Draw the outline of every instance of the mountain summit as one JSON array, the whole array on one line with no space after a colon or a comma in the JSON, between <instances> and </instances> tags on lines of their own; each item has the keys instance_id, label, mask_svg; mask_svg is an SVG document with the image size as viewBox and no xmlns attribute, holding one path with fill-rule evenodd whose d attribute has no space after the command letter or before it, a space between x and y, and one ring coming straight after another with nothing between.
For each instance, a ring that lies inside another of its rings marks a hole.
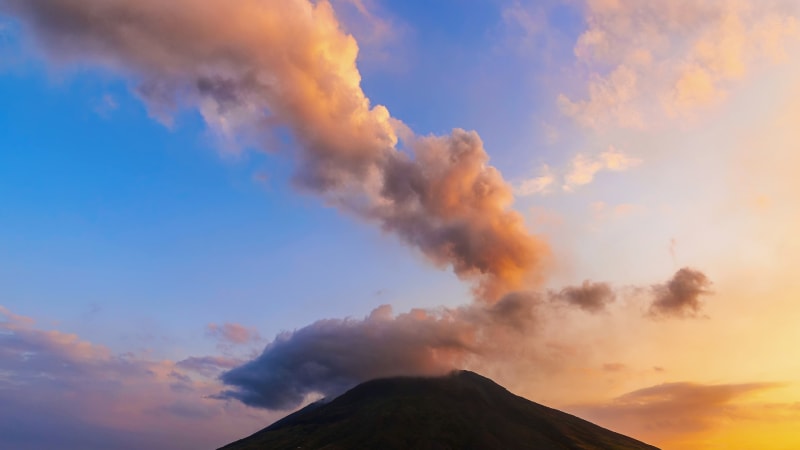
<instances>
[{"instance_id":1,"label":"mountain summit","mask_svg":"<svg viewBox=\"0 0 800 450\"><path fill-rule=\"evenodd\" d=\"M405 377L381 379L365 382L327 403L314 403L280 420L249 437L225 446L222 450L302 449L342 450L347 449L391 449L444 450L448 449L629 450L659 450L654 447L565 413L535 403L513 394L489 379L468 371L456 371L447 376L431 378Z\"/></svg>"}]
</instances>

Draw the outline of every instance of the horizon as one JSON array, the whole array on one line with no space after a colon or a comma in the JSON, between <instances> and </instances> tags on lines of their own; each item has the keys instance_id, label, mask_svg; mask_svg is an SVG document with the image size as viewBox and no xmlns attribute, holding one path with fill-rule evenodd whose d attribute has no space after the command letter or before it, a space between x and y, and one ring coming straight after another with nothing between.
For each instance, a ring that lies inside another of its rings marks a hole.
<instances>
[{"instance_id":1,"label":"horizon","mask_svg":"<svg viewBox=\"0 0 800 450\"><path fill-rule=\"evenodd\" d=\"M284 2L200 0L0 0L0 403L0 445L17 449L216 448L251 434L304 405L378 377L439 375L462 369L479 373L516 394L666 450L800 448L800 362L791 357L800 338L800 282L791 270L800 262L800 187L793 169L800 163L800 7L790 0L580 0L441 2L433 5L395 0L288 0Z\"/></svg>"}]
</instances>

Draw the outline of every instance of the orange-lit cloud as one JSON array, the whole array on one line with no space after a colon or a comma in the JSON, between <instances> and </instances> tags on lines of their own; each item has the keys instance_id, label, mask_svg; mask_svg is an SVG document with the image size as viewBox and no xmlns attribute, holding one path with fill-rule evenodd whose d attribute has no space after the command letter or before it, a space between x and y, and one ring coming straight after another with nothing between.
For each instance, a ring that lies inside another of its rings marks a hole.
<instances>
[{"instance_id":1,"label":"orange-lit cloud","mask_svg":"<svg viewBox=\"0 0 800 450\"><path fill-rule=\"evenodd\" d=\"M599 172L604 171L622 172L637 166L643 162L639 159L628 155L612 146L606 151L595 155L580 153L573 157L568 168L564 173L558 174L547 165L542 166L539 175L516 184L514 192L521 197L550 193L558 178L563 178L561 188L566 192L572 192L582 186L590 184Z\"/></svg>"},{"instance_id":2,"label":"orange-lit cloud","mask_svg":"<svg viewBox=\"0 0 800 450\"><path fill-rule=\"evenodd\" d=\"M572 412L615 430L638 437L668 448L679 448L681 444L689 448L702 448L703 437L704 433L723 427L732 422L742 422L774 419L792 409L792 404L775 405L747 402L748 398L765 391L774 390L784 386L779 383L756 383L711 385L683 382L661 384L627 393L605 404L576 406L569 408ZM763 435L765 447L770 439Z\"/></svg>"},{"instance_id":3,"label":"orange-lit cloud","mask_svg":"<svg viewBox=\"0 0 800 450\"><path fill-rule=\"evenodd\" d=\"M364 319L326 319L280 335L253 361L217 356L193 357L177 362L120 356L65 332L36 330L30 320L0 310L10 320L0 327L0 356L11 363L0 371L0 403L15 411L32 411L30 421L65 419L80 409L98 423L130 433L132 448L155 448L150 442L133 440L157 421L173 425L177 433L195 433L198 420L221 421L229 414L259 426L237 402L213 401L204 397L228 389L222 397L240 399L257 406L290 407L317 393L330 394L374 376L441 373L455 367L472 367L551 399L604 395L659 383L665 374L686 379L699 372L713 380L739 370L760 371L748 381L779 373L797 373L796 363L786 362L797 339L794 308L798 239L798 104L796 100L778 115L758 118L768 124L735 149L743 161L730 190L733 206L701 204L698 199L719 186L730 145L717 145L716 136L742 127L728 125L692 151L709 155L708 161L677 161L675 184L642 183L648 201L655 191L688 191L680 216L700 221L691 211L711 211L721 225L712 231L736 236L737 257L721 254L713 233L702 235L701 245L670 228L676 222L644 223L608 240L609 253L594 250L595 265L616 266L625 255L619 248L644 233L658 233L656 244L679 235L682 259L745 261L765 272L739 272L743 287L770 285L765 294L704 303L712 287L705 274L685 267L664 283L638 289L636 299L608 283L589 281L545 294L508 294L537 284L547 266L547 245L531 235L512 206L515 196L543 195L559 189L591 197L590 184L614 171L630 170L642 161L618 150L579 153L562 167L547 166L512 188L491 164L479 135L459 129L446 136L418 136L365 96L355 62L360 50L326 1L0 0L0 6L16 14L55 64L106 66L129 80L157 118L168 123L180 108L197 108L224 149L267 148L266 135L276 127L287 127L295 136L298 187L395 235L435 262L474 284L477 296L488 301L459 308L417 309L395 315L384 305ZM794 54L786 50L797 37L796 1L588 0L587 28L574 48L586 91L559 95L560 111L586 127L656 128L666 120L692 116L725 101L750 73ZM581 410L607 426L641 436L700 434L746 419L763 424L783 415L797 425L796 404L743 404L746 399L775 387L768 383L712 385L672 382L629 393L608 404L594 404ZM614 218L663 205L602 196L588 199L594 219ZM367 22L364 29L348 28L356 35L381 41L392 38L391 24L375 15L369 2L342 0ZM535 44L548 17L514 5L503 18L521 28L529 44ZM258 333L234 324L211 325L210 334L230 344L258 341ZM721 209L745 207L746 234ZM554 228L565 228L564 215L549 210L537 215ZM685 167L708 164L694 184L681 182ZM727 306L735 301L771 311L757 317ZM0 415L0 435L12 434L15 417ZM641 320L703 317L711 307L717 321ZM673 162L664 158L635 170L655 172ZM575 138L562 130L546 129L551 142ZM643 266L652 263L643 245L632 258ZM661 136L635 134L647 144L662 145ZM718 340L735 349L734 357L716 347ZM756 358L753 368L741 363L741 354ZM33 409L49 398L57 407ZM224 373L228 387L213 380ZM41 390L27 397L30 385Z\"/></svg>"},{"instance_id":4,"label":"orange-lit cloud","mask_svg":"<svg viewBox=\"0 0 800 450\"><path fill-rule=\"evenodd\" d=\"M669 117L692 116L696 111L712 106L725 98L729 87L745 77L759 64L782 61L786 57L787 49L800 39L800 14L796 2L776 0L719 1L715 0L692 1L688 0L639 2L635 0L593 1L585 2L586 28L573 48L580 67L587 71L586 93L572 96L561 94L557 99L562 112L585 126L596 128L615 126L626 128L650 128Z\"/></svg>"},{"instance_id":5,"label":"orange-lit cloud","mask_svg":"<svg viewBox=\"0 0 800 450\"><path fill-rule=\"evenodd\" d=\"M625 171L640 164L641 160L629 156L611 146L607 151L602 153L595 157L592 157L581 154L576 155L572 160L570 170L565 176L563 189L570 192L580 186L586 185L592 182L596 174L601 170L618 171Z\"/></svg>"},{"instance_id":6,"label":"orange-lit cloud","mask_svg":"<svg viewBox=\"0 0 800 450\"><path fill-rule=\"evenodd\" d=\"M476 295L491 302L540 280L548 257L547 245L527 231L520 215L511 209L513 190L489 161L478 133L455 129L450 136L416 136L381 105L372 105L360 87L361 76L355 64L359 49L353 37L342 31L330 2L301 0L274 2L246 0L236 2L179 0L168 2L153 0L49 0L38 2L7 0L0 7L18 18L51 60L60 65L87 64L109 68L137 82L137 91L156 117L169 122L172 110L196 107L210 129L227 148L262 147L266 134L277 125L289 128L297 142L295 154L298 166L295 181L301 189L321 195L328 203L373 222L419 250L438 265L451 266L458 276L474 282ZM398 149L398 134L402 134L404 150ZM362 2L353 2L357 9L367 11Z\"/></svg>"}]
</instances>

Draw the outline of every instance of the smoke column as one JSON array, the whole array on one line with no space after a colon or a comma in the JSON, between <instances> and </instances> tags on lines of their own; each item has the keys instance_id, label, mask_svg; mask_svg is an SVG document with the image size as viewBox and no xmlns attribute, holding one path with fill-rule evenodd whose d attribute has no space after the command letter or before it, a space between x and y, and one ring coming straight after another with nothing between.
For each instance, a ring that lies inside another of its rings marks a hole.
<instances>
[{"instance_id":1,"label":"smoke column","mask_svg":"<svg viewBox=\"0 0 800 450\"><path fill-rule=\"evenodd\" d=\"M343 31L328 1L203 0L0 0L0 10L18 17L48 58L58 65L86 64L107 67L131 79L153 115L168 122L171 110L197 108L210 129L225 142L258 142L275 123L291 130L296 141L297 183L302 188L320 195L331 204L374 223L419 250L438 266L450 266L460 278L473 281L477 298L492 302L509 293L539 280L548 251L544 243L528 233L520 215L511 209L513 192L498 171L488 164L488 156L477 133L457 129L447 136L417 137L381 105L373 106L360 87L360 75L356 65L358 47L353 37ZM400 151L398 134L403 137Z\"/></svg>"}]
</instances>

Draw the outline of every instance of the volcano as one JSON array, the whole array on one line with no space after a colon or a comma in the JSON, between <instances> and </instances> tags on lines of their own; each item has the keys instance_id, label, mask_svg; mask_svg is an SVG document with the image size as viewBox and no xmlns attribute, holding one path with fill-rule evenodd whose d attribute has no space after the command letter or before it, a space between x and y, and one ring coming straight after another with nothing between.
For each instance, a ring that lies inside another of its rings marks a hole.
<instances>
[{"instance_id":1,"label":"volcano","mask_svg":"<svg viewBox=\"0 0 800 450\"><path fill-rule=\"evenodd\" d=\"M489 379L469 371L457 371L442 377L399 377L373 380L361 384L329 402L314 403L278 421L253 435L225 446L221 450L310 449L342 450L347 449L388 449L447 450L451 449L626 450L659 450L654 447L571 415L533 402L512 393Z\"/></svg>"}]
</instances>

